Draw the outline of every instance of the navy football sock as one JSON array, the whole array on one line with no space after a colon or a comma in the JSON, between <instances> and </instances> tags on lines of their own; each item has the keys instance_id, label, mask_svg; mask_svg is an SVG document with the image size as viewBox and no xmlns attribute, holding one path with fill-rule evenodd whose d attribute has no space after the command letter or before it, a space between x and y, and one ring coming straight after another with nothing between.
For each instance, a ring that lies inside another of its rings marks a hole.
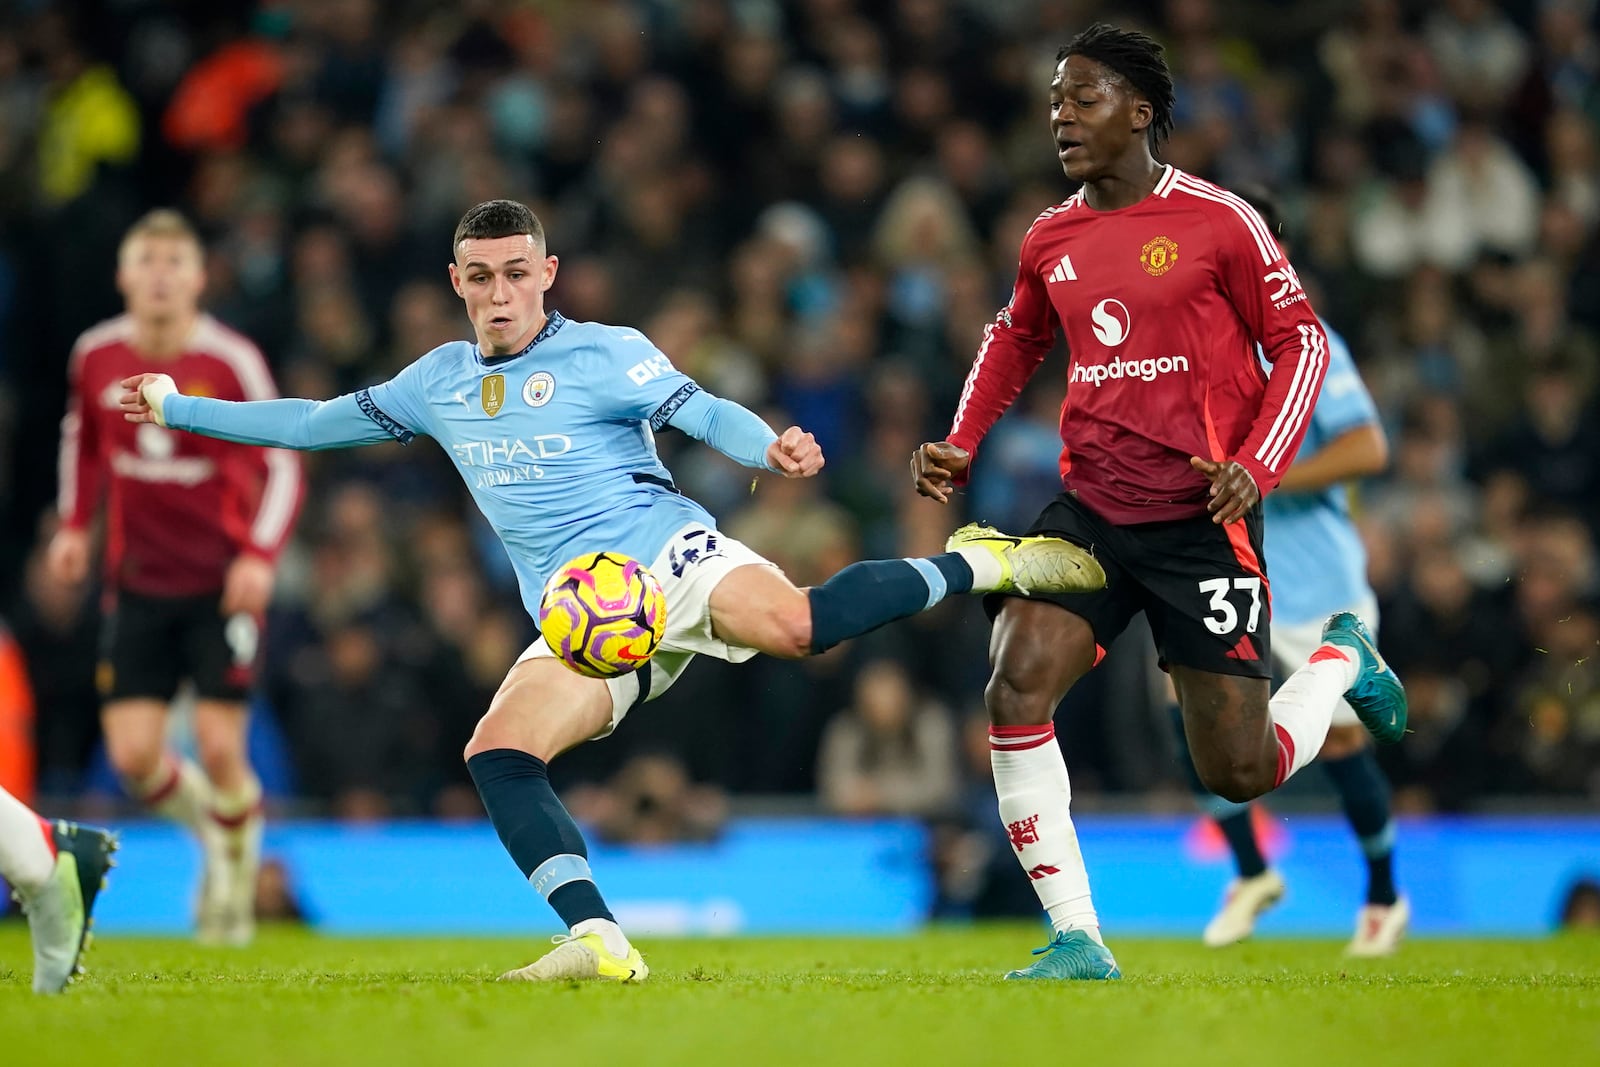
<instances>
[{"instance_id":1,"label":"navy football sock","mask_svg":"<svg viewBox=\"0 0 1600 1067\"><path fill-rule=\"evenodd\" d=\"M945 553L934 557L860 562L844 568L821 585L808 590L812 619L811 651L818 654L848 639L859 636L893 621L927 610L950 594L966 593L972 589L973 577L970 565L957 553Z\"/></svg>"},{"instance_id":2,"label":"navy football sock","mask_svg":"<svg viewBox=\"0 0 1600 1067\"><path fill-rule=\"evenodd\" d=\"M540 892L569 928L589 918L615 921L593 881L581 832L553 791L544 760L514 749L494 749L471 756L466 763L490 818L506 850L536 890Z\"/></svg>"},{"instance_id":3,"label":"navy football sock","mask_svg":"<svg viewBox=\"0 0 1600 1067\"><path fill-rule=\"evenodd\" d=\"M1233 854L1240 878L1250 878L1262 874L1267 866L1254 830L1250 806L1241 805L1242 810L1215 820Z\"/></svg>"},{"instance_id":4,"label":"navy football sock","mask_svg":"<svg viewBox=\"0 0 1600 1067\"><path fill-rule=\"evenodd\" d=\"M1371 748L1367 747L1351 756L1337 760L1322 760L1321 764L1338 793L1347 818L1360 843L1367 861L1369 874L1367 904L1391 905L1398 899L1393 876L1393 851L1395 836L1395 826L1392 818L1389 786Z\"/></svg>"}]
</instances>

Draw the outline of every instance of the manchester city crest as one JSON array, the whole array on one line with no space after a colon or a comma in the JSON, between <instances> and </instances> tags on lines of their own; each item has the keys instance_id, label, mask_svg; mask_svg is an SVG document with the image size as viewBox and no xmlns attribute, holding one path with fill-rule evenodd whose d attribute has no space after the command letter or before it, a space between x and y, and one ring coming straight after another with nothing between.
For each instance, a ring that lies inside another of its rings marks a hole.
<instances>
[{"instance_id":1,"label":"manchester city crest","mask_svg":"<svg viewBox=\"0 0 1600 1067\"><path fill-rule=\"evenodd\" d=\"M553 396L555 382L552 375L546 372L540 371L530 376L525 383L522 392L523 398L528 405L534 407L540 407L549 402Z\"/></svg>"}]
</instances>

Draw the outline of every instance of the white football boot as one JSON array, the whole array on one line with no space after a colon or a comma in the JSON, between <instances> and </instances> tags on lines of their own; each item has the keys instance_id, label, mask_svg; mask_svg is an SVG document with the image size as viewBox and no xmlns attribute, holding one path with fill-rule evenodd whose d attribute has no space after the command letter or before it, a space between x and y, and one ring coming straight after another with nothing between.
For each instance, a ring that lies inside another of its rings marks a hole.
<instances>
[{"instance_id":1,"label":"white football boot","mask_svg":"<svg viewBox=\"0 0 1600 1067\"><path fill-rule=\"evenodd\" d=\"M1389 956L1395 953L1408 927L1411 911L1408 898L1401 894L1393 905L1364 905L1358 913L1354 936L1344 951L1347 956L1369 958Z\"/></svg>"},{"instance_id":2,"label":"white football boot","mask_svg":"<svg viewBox=\"0 0 1600 1067\"><path fill-rule=\"evenodd\" d=\"M1207 947L1220 948L1246 940L1252 935L1258 918L1282 899L1286 888L1280 873L1269 867L1260 874L1249 878L1236 878L1229 884L1219 911L1207 925L1203 933L1203 942Z\"/></svg>"}]
</instances>

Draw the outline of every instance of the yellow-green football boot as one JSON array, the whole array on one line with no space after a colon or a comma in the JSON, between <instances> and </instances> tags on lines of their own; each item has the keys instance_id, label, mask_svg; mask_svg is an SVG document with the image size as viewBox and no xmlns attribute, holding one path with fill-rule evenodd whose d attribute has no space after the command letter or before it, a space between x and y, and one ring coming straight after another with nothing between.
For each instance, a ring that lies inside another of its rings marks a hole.
<instances>
[{"instance_id":1,"label":"yellow-green football boot","mask_svg":"<svg viewBox=\"0 0 1600 1067\"><path fill-rule=\"evenodd\" d=\"M15 894L28 918L34 953L34 992L49 994L60 993L81 969L80 962L89 945L93 906L113 863L111 858L117 847L116 838L106 831L59 820L49 824L56 855L55 865L48 880L35 890Z\"/></svg>"},{"instance_id":2,"label":"yellow-green football boot","mask_svg":"<svg viewBox=\"0 0 1600 1067\"><path fill-rule=\"evenodd\" d=\"M997 592L1029 595L1091 592L1105 588L1106 572L1089 550L1064 539L1047 536L1010 536L991 527L973 523L956 530L947 541L945 550L960 553L972 565L975 578L973 593ZM983 559L978 553L984 553L998 565L998 572Z\"/></svg>"},{"instance_id":3,"label":"yellow-green football boot","mask_svg":"<svg viewBox=\"0 0 1600 1067\"><path fill-rule=\"evenodd\" d=\"M615 957L606 947L600 934L592 932L578 936L559 935L552 939L557 946L540 959L522 968L510 971L500 976L500 981L553 981L598 979L631 982L643 981L650 972L637 948L630 946L626 958Z\"/></svg>"}]
</instances>

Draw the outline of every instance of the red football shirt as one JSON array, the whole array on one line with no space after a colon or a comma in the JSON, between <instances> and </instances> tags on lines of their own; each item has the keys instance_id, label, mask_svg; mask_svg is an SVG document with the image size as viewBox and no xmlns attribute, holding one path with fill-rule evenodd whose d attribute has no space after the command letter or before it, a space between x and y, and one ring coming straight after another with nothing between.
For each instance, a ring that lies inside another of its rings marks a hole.
<instances>
[{"instance_id":1,"label":"red football shirt","mask_svg":"<svg viewBox=\"0 0 1600 1067\"><path fill-rule=\"evenodd\" d=\"M1087 206L1082 191L1038 217L1023 240L1012 300L986 329L947 439L974 454L984 436L1014 399L1052 346L1058 322L1065 332L1069 353L1067 389L1060 420L1062 485L1096 513L1118 525L1175 519L1205 514L1210 481L1191 467L1190 456L1238 461L1252 473L1263 496L1278 484L1304 436L1327 366L1325 335L1293 270L1257 212L1236 195L1169 166L1151 196L1127 208L1101 212ZM1257 344L1273 367L1270 379L1259 364Z\"/></svg>"},{"instance_id":2,"label":"red football shirt","mask_svg":"<svg viewBox=\"0 0 1600 1067\"><path fill-rule=\"evenodd\" d=\"M272 399L277 393L267 365L253 343L208 316L200 316L183 352L173 360L151 361L133 348L134 324L123 314L86 331L76 342L69 365L70 398L61 441L59 510L64 525L81 529L93 520L104 489L109 488L105 573L110 586L146 595L175 597L221 592L227 567L241 553L253 553L274 561L288 537L302 496L300 462L293 452L232 443L125 420L118 404L122 378L145 372L169 373L182 393L232 400Z\"/></svg>"}]
</instances>

